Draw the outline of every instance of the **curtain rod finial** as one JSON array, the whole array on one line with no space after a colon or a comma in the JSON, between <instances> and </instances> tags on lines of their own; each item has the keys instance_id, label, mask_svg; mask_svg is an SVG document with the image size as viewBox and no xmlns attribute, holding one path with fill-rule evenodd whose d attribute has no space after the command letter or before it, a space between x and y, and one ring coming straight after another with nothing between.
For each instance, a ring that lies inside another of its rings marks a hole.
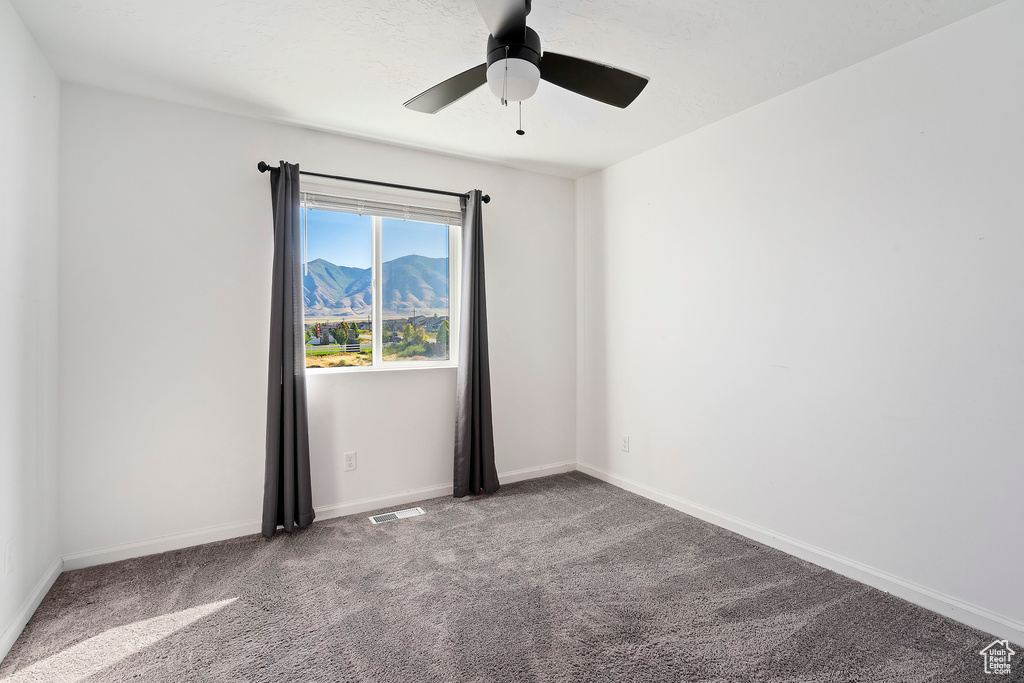
<instances>
[{"instance_id":1,"label":"curtain rod finial","mask_svg":"<svg viewBox=\"0 0 1024 683\"><path fill-rule=\"evenodd\" d=\"M482 202L486 204L487 203L489 203L491 199L489 195L483 195L482 198Z\"/></svg>"},{"instance_id":2,"label":"curtain rod finial","mask_svg":"<svg viewBox=\"0 0 1024 683\"><path fill-rule=\"evenodd\" d=\"M268 164L264 161L259 161L257 167L259 172L263 173L267 172L270 168Z\"/></svg>"}]
</instances>

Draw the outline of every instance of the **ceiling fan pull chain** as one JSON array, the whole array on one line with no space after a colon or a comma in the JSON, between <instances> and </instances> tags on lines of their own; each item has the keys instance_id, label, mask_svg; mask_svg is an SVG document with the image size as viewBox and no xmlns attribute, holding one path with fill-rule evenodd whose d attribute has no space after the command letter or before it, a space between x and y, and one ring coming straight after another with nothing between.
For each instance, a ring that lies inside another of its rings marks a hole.
<instances>
[{"instance_id":1,"label":"ceiling fan pull chain","mask_svg":"<svg viewBox=\"0 0 1024 683\"><path fill-rule=\"evenodd\" d=\"M507 99L508 70L509 47L507 44L505 47L504 74L503 90L502 99L502 104L506 107L508 102Z\"/></svg>"},{"instance_id":2,"label":"ceiling fan pull chain","mask_svg":"<svg viewBox=\"0 0 1024 683\"><path fill-rule=\"evenodd\" d=\"M516 131L517 135L525 135L525 131L522 128L522 102L520 99L519 104L519 127Z\"/></svg>"}]
</instances>

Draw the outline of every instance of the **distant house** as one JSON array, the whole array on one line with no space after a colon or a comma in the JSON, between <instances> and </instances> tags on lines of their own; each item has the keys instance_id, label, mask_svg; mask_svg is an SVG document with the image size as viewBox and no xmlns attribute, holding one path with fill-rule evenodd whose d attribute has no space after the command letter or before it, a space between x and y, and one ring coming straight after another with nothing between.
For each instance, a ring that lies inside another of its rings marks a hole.
<instances>
[{"instance_id":1,"label":"distant house","mask_svg":"<svg viewBox=\"0 0 1024 683\"><path fill-rule=\"evenodd\" d=\"M448 320L448 316L420 315L415 315L408 318L406 322L416 328L421 328L431 332L436 332L444 321ZM404 326L404 322L399 326Z\"/></svg>"},{"instance_id":2,"label":"distant house","mask_svg":"<svg viewBox=\"0 0 1024 683\"><path fill-rule=\"evenodd\" d=\"M426 330L436 333L444 322L448 320L448 316L439 316L435 317L426 318L424 325L423 325Z\"/></svg>"}]
</instances>

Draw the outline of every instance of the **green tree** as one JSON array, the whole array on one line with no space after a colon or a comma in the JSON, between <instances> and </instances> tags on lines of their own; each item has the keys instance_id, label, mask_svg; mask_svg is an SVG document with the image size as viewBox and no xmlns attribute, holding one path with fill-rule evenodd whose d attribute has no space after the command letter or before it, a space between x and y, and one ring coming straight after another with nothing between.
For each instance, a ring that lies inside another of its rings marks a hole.
<instances>
[{"instance_id":1,"label":"green tree","mask_svg":"<svg viewBox=\"0 0 1024 683\"><path fill-rule=\"evenodd\" d=\"M448 320L444 320L441 324L438 331L436 339L438 344L447 345L449 344L450 334L450 329Z\"/></svg>"},{"instance_id":2,"label":"green tree","mask_svg":"<svg viewBox=\"0 0 1024 683\"><path fill-rule=\"evenodd\" d=\"M403 342L409 342L413 339L414 329L413 325L411 323L407 323L404 327L402 333L403 338Z\"/></svg>"}]
</instances>

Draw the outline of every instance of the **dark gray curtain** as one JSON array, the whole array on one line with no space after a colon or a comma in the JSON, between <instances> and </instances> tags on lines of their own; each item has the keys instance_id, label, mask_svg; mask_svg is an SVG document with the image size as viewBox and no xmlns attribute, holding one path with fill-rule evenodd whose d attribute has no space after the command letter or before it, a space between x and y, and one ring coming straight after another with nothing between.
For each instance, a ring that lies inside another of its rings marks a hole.
<instances>
[{"instance_id":1,"label":"dark gray curtain","mask_svg":"<svg viewBox=\"0 0 1024 683\"><path fill-rule=\"evenodd\" d=\"M304 337L302 327L301 237L300 222L299 166L282 162L279 169L270 169L274 231L274 245L270 344L265 484L262 532L266 538L272 537L280 524L287 532L310 525L316 516L312 506L305 376Z\"/></svg>"},{"instance_id":2,"label":"dark gray curtain","mask_svg":"<svg viewBox=\"0 0 1024 683\"><path fill-rule=\"evenodd\" d=\"M498 490L499 484L495 466L492 424L491 393L488 350L481 191L475 190L461 200L463 220L462 231L463 247L460 349L457 382L456 431L454 469L454 497L461 497L469 494L492 493Z\"/></svg>"}]
</instances>

